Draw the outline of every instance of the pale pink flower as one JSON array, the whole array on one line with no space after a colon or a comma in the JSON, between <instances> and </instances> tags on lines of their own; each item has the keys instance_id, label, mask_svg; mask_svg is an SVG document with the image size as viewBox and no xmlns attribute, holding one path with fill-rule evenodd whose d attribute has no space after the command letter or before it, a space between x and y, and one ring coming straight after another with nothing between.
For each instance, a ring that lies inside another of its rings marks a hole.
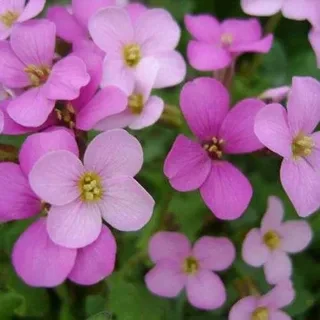
<instances>
[{"instance_id":1,"label":"pale pink flower","mask_svg":"<svg viewBox=\"0 0 320 320\"><path fill-rule=\"evenodd\" d=\"M309 33L309 40L312 47L316 55L317 67L320 68L320 23L318 28L313 28ZM320 9L319 11L319 18L320 16Z\"/></svg>"},{"instance_id":2,"label":"pale pink flower","mask_svg":"<svg viewBox=\"0 0 320 320\"><path fill-rule=\"evenodd\" d=\"M149 254L152 261L156 264L154 268L147 273L145 277L146 285L151 292L162 297L172 298L178 296L185 287L189 303L200 309L211 310L219 308L226 302L226 290L222 281L216 272L225 270L231 266L235 258L235 249L232 243L228 238L205 236L200 238L192 247L187 237L182 234L173 232L159 232L151 238L149 245Z\"/></svg>"},{"instance_id":3,"label":"pale pink flower","mask_svg":"<svg viewBox=\"0 0 320 320\"><path fill-rule=\"evenodd\" d=\"M289 279L292 274L292 265L288 253L296 253L302 251L310 244L312 237L312 231L308 223L304 221L290 221L282 222L284 214L284 209L282 203L278 197L269 197L268 204L268 208L262 220L260 229L256 228L251 230L247 235L244 241L242 249L242 256L245 262L255 267L259 267L264 266L264 272L268 283L275 284L283 280Z\"/></svg>"},{"instance_id":4,"label":"pale pink flower","mask_svg":"<svg viewBox=\"0 0 320 320\"><path fill-rule=\"evenodd\" d=\"M281 87L277 87L268 89L262 93L259 97L261 99L266 101L275 102L280 102L286 99L289 93L290 89L290 87L288 86L279 86Z\"/></svg>"},{"instance_id":5,"label":"pale pink flower","mask_svg":"<svg viewBox=\"0 0 320 320\"><path fill-rule=\"evenodd\" d=\"M154 205L154 200L133 177L138 173L142 166L143 160L143 152L139 141L122 129L108 131L99 135L89 144L84 155L83 163L72 153L68 151L58 151L50 152L37 161L29 175L30 184L35 193L43 200L51 205L48 215L47 227L50 238L59 245L71 248L85 247L97 239L101 231L102 225L102 218L116 229L123 231L134 231L140 229L150 220Z\"/></svg>"},{"instance_id":6,"label":"pale pink flower","mask_svg":"<svg viewBox=\"0 0 320 320\"><path fill-rule=\"evenodd\" d=\"M228 320L262 320L266 319L275 320L291 320L292 318L283 311L281 309L292 303L293 299L294 301L295 294L294 290L290 281L283 281L275 286L273 289L263 296L252 296L246 297L237 302L232 308L229 314Z\"/></svg>"},{"instance_id":7,"label":"pale pink flower","mask_svg":"<svg viewBox=\"0 0 320 320\"><path fill-rule=\"evenodd\" d=\"M305 217L316 211L320 205L320 136L319 132L313 132L320 121L320 83L315 79L308 77L294 77L291 90L288 97L287 110L280 104L271 104L262 109L257 115L255 122L255 133L260 140L267 148L283 157L280 173L280 177L282 185L298 213L300 217Z\"/></svg>"}]
</instances>

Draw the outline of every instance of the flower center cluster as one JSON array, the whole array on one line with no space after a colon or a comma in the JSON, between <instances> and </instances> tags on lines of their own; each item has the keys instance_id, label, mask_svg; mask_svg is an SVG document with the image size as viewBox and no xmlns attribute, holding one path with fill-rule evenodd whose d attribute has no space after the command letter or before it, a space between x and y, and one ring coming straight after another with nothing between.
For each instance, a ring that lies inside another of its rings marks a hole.
<instances>
[{"instance_id":1,"label":"flower center cluster","mask_svg":"<svg viewBox=\"0 0 320 320\"><path fill-rule=\"evenodd\" d=\"M191 256L185 259L183 263L183 272L189 275L193 275L194 274L198 271L199 267L199 265L198 260Z\"/></svg>"},{"instance_id":2,"label":"flower center cluster","mask_svg":"<svg viewBox=\"0 0 320 320\"><path fill-rule=\"evenodd\" d=\"M223 35L222 33L221 40L222 45L227 46L231 45L232 44L234 39L232 34L226 33L224 33Z\"/></svg>"},{"instance_id":3,"label":"flower center cluster","mask_svg":"<svg viewBox=\"0 0 320 320\"><path fill-rule=\"evenodd\" d=\"M272 231L268 231L263 237L263 240L266 245L272 250L274 250L278 248L281 242L280 236L275 231L271 230Z\"/></svg>"},{"instance_id":4,"label":"flower center cluster","mask_svg":"<svg viewBox=\"0 0 320 320\"><path fill-rule=\"evenodd\" d=\"M135 67L140 62L141 58L141 50L139 45L135 44L131 44L124 47L123 54L125 62L129 67Z\"/></svg>"},{"instance_id":5,"label":"flower center cluster","mask_svg":"<svg viewBox=\"0 0 320 320\"><path fill-rule=\"evenodd\" d=\"M211 158L216 159L221 159L223 155L223 148L224 140L222 139L218 139L215 137L213 137L211 141L207 142L203 145L203 147L208 153Z\"/></svg>"},{"instance_id":6,"label":"flower center cluster","mask_svg":"<svg viewBox=\"0 0 320 320\"><path fill-rule=\"evenodd\" d=\"M263 307L259 307L254 311L252 315L251 320L269 320L269 312L267 308Z\"/></svg>"},{"instance_id":7,"label":"flower center cluster","mask_svg":"<svg viewBox=\"0 0 320 320\"><path fill-rule=\"evenodd\" d=\"M15 23L19 16L19 14L15 12L11 11L7 11L5 14L1 15L0 16L0 20L5 26L9 28Z\"/></svg>"},{"instance_id":8,"label":"flower center cluster","mask_svg":"<svg viewBox=\"0 0 320 320\"><path fill-rule=\"evenodd\" d=\"M83 201L88 202L96 201L101 199L102 198L103 190L100 177L96 173L90 172L86 172L81 178L79 182L79 188L81 193L81 197Z\"/></svg>"},{"instance_id":9,"label":"flower center cluster","mask_svg":"<svg viewBox=\"0 0 320 320\"><path fill-rule=\"evenodd\" d=\"M300 134L293 140L292 145L292 149L293 157L296 158L300 157L309 156L312 152L315 145L315 144L312 138L303 134Z\"/></svg>"},{"instance_id":10,"label":"flower center cluster","mask_svg":"<svg viewBox=\"0 0 320 320\"><path fill-rule=\"evenodd\" d=\"M51 69L45 66L40 66L40 67L33 65L29 65L29 66L24 69L24 70L28 75L33 87L38 87L46 82L49 76Z\"/></svg>"},{"instance_id":11,"label":"flower center cluster","mask_svg":"<svg viewBox=\"0 0 320 320\"><path fill-rule=\"evenodd\" d=\"M142 111L144 106L143 100L143 96L140 94L133 94L129 96L128 101L128 106L130 110L133 114L141 114Z\"/></svg>"},{"instance_id":12,"label":"flower center cluster","mask_svg":"<svg viewBox=\"0 0 320 320\"><path fill-rule=\"evenodd\" d=\"M60 108L59 107L55 109L55 110L58 120L62 122L63 124L64 125L71 129L74 129L75 127L75 111L71 103L69 101L68 103Z\"/></svg>"}]
</instances>

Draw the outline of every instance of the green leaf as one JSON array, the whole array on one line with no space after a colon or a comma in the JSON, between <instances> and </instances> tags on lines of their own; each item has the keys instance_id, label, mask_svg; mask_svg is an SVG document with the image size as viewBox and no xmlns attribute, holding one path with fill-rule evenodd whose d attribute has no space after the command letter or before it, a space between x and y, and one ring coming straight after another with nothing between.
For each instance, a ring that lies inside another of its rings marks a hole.
<instances>
[{"instance_id":1,"label":"green leaf","mask_svg":"<svg viewBox=\"0 0 320 320\"><path fill-rule=\"evenodd\" d=\"M8 293L0 293L0 320L4 320L8 319L9 320L13 318L13 316L18 308L23 302L23 298L19 295L15 293L11 292L6 292Z\"/></svg>"}]
</instances>

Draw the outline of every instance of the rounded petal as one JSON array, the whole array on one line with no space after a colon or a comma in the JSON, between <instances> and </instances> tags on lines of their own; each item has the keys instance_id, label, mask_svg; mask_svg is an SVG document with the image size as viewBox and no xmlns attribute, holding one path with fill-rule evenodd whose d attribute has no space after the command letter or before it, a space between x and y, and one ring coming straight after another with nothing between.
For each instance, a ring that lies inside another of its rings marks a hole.
<instances>
[{"instance_id":1,"label":"rounded petal","mask_svg":"<svg viewBox=\"0 0 320 320\"><path fill-rule=\"evenodd\" d=\"M41 201L32 191L28 182L21 169L18 164L3 162L5 163L0 163L0 222L6 222L8 221L25 219L33 216L37 214L41 211Z\"/></svg>"},{"instance_id":2,"label":"rounded petal","mask_svg":"<svg viewBox=\"0 0 320 320\"><path fill-rule=\"evenodd\" d=\"M47 230L49 235L53 242L67 248L83 248L94 242L99 236L101 231L102 225L101 213L97 204L84 203L78 200L63 206L52 206L48 212L47 225Z\"/></svg>"},{"instance_id":3,"label":"rounded petal","mask_svg":"<svg viewBox=\"0 0 320 320\"><path fill-rule=\"evenodd\" d=\"M210 173L211 167L211 161L206 152L199 144L180 134L176 139L164 163L164 172L173 188L179 191L190 191L198 189L204 182Z\"/></svg>"},{"instance_id":4,"label":"rounded petal","mask_svg":"<svg viewBox=\"0 0 320 320\"><path fill-rule=\"evenodd\" d=\"M280 173L281 182L283 187L294 206L299 216L304 217L308 216L315 212L320 206L320 179L318 171L313 168L308 162L301 158L296 160L289 161L285 159L282 163Z\"/></svg>"},{"instance_id":5,"label":"rounded petal","mask_svg":"<svg viewBox=\"0 0 320 320\"><path fill-rule=\"evenodd\" d=\"M129 3L129 1L127 0L117 0L117 4L124 5L126 5L125 8L127 11L134 25L135 24L136 24L138 20L145 11L149 9L144 5L140 3Z\"/></svg>"},{"instance_id":6,"label":"rounded petal","mask_svg":"<svg viewBox=\"0 0 320 320\"><path fill-rule=\"evenodd\" d=\"M0 113L0 135L3 131L4 127L4 119L5 121L4 117L4 114L1 110Z\"/></svg>"},{"instance_id":7,"label":"rounded petal","mask_svg":"<svg viewBox=\"0 0 320 320\"><path fill-rule=\"evenodd\" d=\"M20 237L15 244L12 255L13 264L17 273L29 286L38 287L54 287L59 285L65 281L75 262L77 251L59 246L52 242L49 237L46 228L46 219L42 218L33 223Z\"/></svg>"},{"instance_id":8,"label":"rounded petal","mask_svg":"<svg viewBox=\"0 0 320 320\"><path fill-rule=\"evenodd\" d=\"M292 274L292 265L291 261L289 257L285 252L279 251L275 251L273 252L272 252L264 266L264 270L266 279L269 284L276 284L280 282L285 280L290 279L290 278Z\"/></svg>"},{"instance_id":9,"label":"rounded petal","mask_svg":"<svg viewBox=\"0 0 320 320\"><path fill-rule=\"evenodd\" d=\"M191 246L190 242L187 237L183 234L176 232L171 232L161 231L163 232L158 232L154 235L152 237L149 243L148 251L150 258L154 263L158 263L159 261L168 260L174 260L181 264L182 260L191 254Z\"/></svg>"},{"instance_id":10,"label":"rounded petal","mask_svg":"<svg viewBox=\"0 0 320 320\"><path fill-rule=\"evenodd\" d=\"M281 246L282 250L290 253L294 253L299 252L305 249L310 243L312 239L312 229L306 221L288 221L283 223L280 230L281 240Z\"/></svg>"},{"instance_id":11,"label":"rounded petal","mask_svg":"<svg viewBox=\"0 0 320 320\"><path fill-rule=\"evenodd\" d=\"M42 199L50 204L57 205L64 205L73 201L80 196L80 190L78 186L79 179L84 172L84 168L79 158L69 151L63 150L53 151L43 156L34 164L29 176L30 185L36 194Z\"/></svg>"},{"instance_id":12,"label":"rounded petal","mask_svg":"<svg viewBox=\"0 0 320 320\"><path fill-rule=\"evenodd\" d=\"M44 9L45 3L47 1L43 0L29 0L22 13L19 17L18 20L18 22L23 22L35 17L36 16Z\"/></svg>"},{"instance_id":13,"label":"rounded petal","mask_svg":"<svg viewBox=\"0 0 320 320\"><path fill-rule=\"evenodd\" d=\"M77 157L79 156L79 152L77 144L74 136L66 129L57 127L54 131L43 132L34 134L28 137L27 137L20 150L19 157L20 165L22 170L26 176L28 176L34 165L41 157L48 153L52 151L61 150L66 150L71 152Z\"/></svg>"},{"instance_id":14,"label":"rounded petal","mask_svg":"<svg viewBox=\"0 0 320 320\"><path fill-rule=\"evenodd\" d=\"M277 87L268 89L262 93L259 97L264 100L270 100L273 102L280 102L286 98L291 88L288 86L279 86L281 87Z\"/></svg>"},{"instance_id":15,"label":"rounded petal","mask_svg":"<svg viewBox=\"0 0 320 320\"><path fill-rule=\"evenodd\" d=\"M202 141L210 140L216 136L225 117L228 112L229 104L229 95L227 89L216 79L202 77L185 84L180 95L180 103L183 114L187 121L189 126L195 135Z\"/></svg>"},{"instance_id":16,"label":"rounded petal","mask_svg":"<svg viewBox=\"0 0 320 320\"><path fill-rule=\"evenodd\" d=\"M121 231L135 231L140 229L148 223L152 215L155 203L153 199L147 191L135 180L130 177L119 177L117 178L109 179L104 181L104 186L105 192L103 196L103 200L99 203L101 213L105 221L115 228Z\"/></svg>"},{"instance_id":17,"label":"rounded petal","mask_svg":"<svg viewBox=\"0 0 320 320\"><path fill-rule=\"evenodd\" d=\"M263 148L262 144L257 137L254 132L254 124L255 118L257 114L265 105L261 100L255 99L245 99L240 102L233 108L230 111L227 115L220 129L219 133L219 137L225 141L223 148L224 152L231 154L244 153L249 153Z\"/></svg>"},{"instance_id":18,"label":"rounded petal","mask_svg":"<svg viewBox=\"0 0 320 320\"><path fill-rule=\"evenodd\" d=\"M132 113L128 108L122 112L108 117L98 122L94 127L95 130L102 131L106 131L114 129L126 128L127 127L136 119L136 115L132 114Z\"/></svg>"},{"instance_id":19,"label":"rounded petal","mask_svg":"<svg viewBox=\"0 0 320 320\"><path fill-rule=\"evenodd\" d=\"M101 175L105 178L120 176L135 176L141 169L143 162L143 151L140 142L133 136L124 130L120 129L115 129L102 133L92 140L92 141L87 148L84 157L84 163L87 170L93 171Z\"/></svg>"},{"instance_id":20,"label":"rounded petal","mask_svg":"<svg viewBox=\"0 0 320 320\"><path fill-rule=\"evenodd\" d=\"M78 249L75 263L73 268L68 277L70 280L81 285L92 285L97 283L112 273L114 269L115 265L117 245L114 237L111 232L106 226L102 226L101 232L98 238L92 243L84 248Z\"/></svg>"},{"instance_id":21,"label":"rounded petal","mask_svg":"<svg viewBox=\"0 0 320 320\"><path fill-rule=\"evenodd\" d=\"M289 131L287 120L287 115L285 109L279 104L270 104L263 108L257 115L255 121L254 127L254 131L258 138L267 148L280 155L284 157L288 158L292 156L291 144L292 144L292 137Z\"/></svg>"},{"instance_id":22,"label":"rounded petal","mask_svg":"<svg viewBox=\"0 0 320 320\"><path fill-rule=\"evenodd\" d=\"M299 20L312 19L312 18L314 14L319 16L319 11L318 10L320 7L316 7L320 3L316 0L311 0L307 1L303 0L290 0L288 1L284 1L284 3L282 9L283 16L287 18L295 20Z\"/></svg>"},{"instance_id":23,"label":"rounded petal","mask_svg":"<svg viewBox=\"0 0 320 320\"><path fill-rule=\"evenodd\" d=\"M208 270L199 270L197 274L189 277L187 283L186 287L187 297L191 305L197 308L205 310L212 310L220 308L224 304L226 300L226 290L224 285L219 276L212 272Z\"/></svg>"},{"instance_id":24,"label":"rounded petal","mask_svg":"<svg viewBox=\"0 0 320 320\"><path fill-rule=\"evenodd\" d=\"M283 0L270 0L267 2L264 0L241 0L241 2L242 8L244 12L250 15L259 16L269 16L273 15L279 11L280 11L284 2Z\"/></svg>"},{"instance_id":25,"label":"rounded petal","mask_svg":"<svg viewBox=\"0 0 320 320\"><path fill-rule=\"evenodd\" d=\"M292 87L289 93L288 98L287 108L288 112L288 123L293 135L295 135L301 132L308 134L312 132L318 124L320 120L320 84L317 80L310 77L294 77L292 83Z\"/></svg>"},{"instance_id":26,"label":"rounded petal","mask_svg":"<svg viewBox=\"0 0 320 320\"><path fill-rule=\"evenodd\" d=\"M256 297L253 297L249 296L251 297L246 297L240 300L235 304L233 306L229 314L229 320L252 320L252 314L257 307L258 305L258 301Z\"/></svg>"},{"instance_id":27,"label":"rounded petal","mask_svg":"<svg viewBox=\"0 0 320 320\"><path fill-rule=\"evenodd\" d=\"M216 217L223 220L233 220L239 218L247 208L250 202L253 193L251 185L247 178L238 169L228 162L222 161L214 163L210 174L200 189L201 195L204 201ZM229 206L225 206L227 202Z\"/></svg>"},{"instance_id":28,"label":"rounded petal","mask_svg":"<svg viewBox=\"0 0 320 320\"><path fill-rule=\"evenodd\" d=\"M222 271L230 267L235 259L236 255L235 248L233 244L229 239L224 237L220 237L204 236L199 239L194 245L192 252L192 255L199 261L201 269L207 269L215 271Z\"/></svg>"},{"instance_id":29,"label":"rounded petal","mask_svg":"<svg viewBox=\"0 0 320 320\"><path fill-rule=\"evenodd\" d=\"M259 229L253 229L247 234L242 246L242 257L243 259L246 263L255 267L261 267L267 261L269 254L269 250L263 242L263 238L261 233Z\"/></svg>"},{"instance_id":30,"label":"rounded petal","mask_svg":"<svg viewBox=\"0 0 320 320\"><path fill-rule=\"evenodd\" d=\"M235 44L230 46L229 51L232 53L240 54L250 52L264 53L268 53L271 49L273 43L273 39L274 39L273 35L270 34L265 37L259 40L249 43L239 44Z\"/></svg>"},{"instance_id":31,"label":"rounded petal","mask_svg":"<svg viewBox=\"0 0 320 320\"><path fill-rule=\"evenodd\" d=\"M308 39L309 37L309 41L315 53L317 62L317 67L320 68L320 30L318 29L313 29L309 32Z\"/></svg>"},{"instance_id":32,"label":"rounded petal","mask_svg":"<svg viewBox=\"0 0 320 320\"><path fill-rule=\"evenodd\" d=\"M0 24L0 40L5 40L10 36L12 29L13 28L6 28L8 27L1 23Z\"/></svg>"},{"instance_id":33,"label":"rounded petal","mask_svg":"<svg viewBox=\"0 0 320 320\"><path fill-rule=\"evenodd\" d=\"M190 65L195 69L201 71L208 71L217 70L225 68L231 64L232 58L228 51L224 48L220 46L214 44L197 41L193 40L189 42L187 49L187 55Z\"/></svg>"},{"instance_id":34,"label":"rounded petal","mask_svg":"<svg viewBox=\"0 0 320 320\"><path fill-rule=\"evenodd\" d=\"M292 319L289 315L282 311L272 311L270 315L269 314L270 320L292 320Z\"/></svg>"},{"instance_id":35,"label":"rounded petal","mask_svg":"<svg viewBox=\"0 0 320 320\"><path fill-rule=\"evenodd\" d=\"M284 209L282 201L278 197L274 196L270 196L268 199L268 205L267 210L261 222L261 229L262 235L271 230L276 231L277 231L281 228L282 222L284 215Z\"/></svg>"},{"instance_id":36,"label":"rounded petal","mask_svg":"<svg viewBox=\"0 0 320 320\"><path fill-rule=\"evenodd\" d=\"M178 296L184 287L187 280L187 276L181 272L181 266L175 262L171 261L161 261L152 269L146 274L145 278L146 286L153 294L164 297L171 298Z\"/></svg>"}]
</instances>

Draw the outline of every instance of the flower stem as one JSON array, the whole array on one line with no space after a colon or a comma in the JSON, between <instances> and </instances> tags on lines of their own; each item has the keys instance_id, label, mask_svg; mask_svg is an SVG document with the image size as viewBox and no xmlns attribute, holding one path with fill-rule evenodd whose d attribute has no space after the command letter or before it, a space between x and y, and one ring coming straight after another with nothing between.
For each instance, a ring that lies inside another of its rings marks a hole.
<instances>
[{"instance_id":1,"label":"flower stem","mask_svg":"<svg viewBox=\"0 0 320 320\"><path fill-rule=\"evenodd\" d=\"M163 112L161 116L159 121L167 125L179 128L182 126L182 118L180 110L175 106L173 105L166 104Z\"/></svg>"}]
</instances>

